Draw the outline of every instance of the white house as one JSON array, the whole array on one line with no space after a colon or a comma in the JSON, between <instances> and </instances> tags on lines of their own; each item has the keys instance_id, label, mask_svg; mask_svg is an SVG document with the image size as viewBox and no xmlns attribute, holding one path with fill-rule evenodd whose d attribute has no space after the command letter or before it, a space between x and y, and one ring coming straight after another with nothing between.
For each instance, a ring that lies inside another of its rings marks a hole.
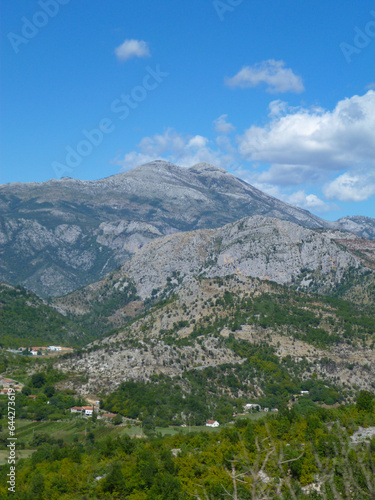
<instances>
[{"instance_id":1,"label":"white house","mask_svg":"<svg viewBox=\"0 0 375 500\"><path fill-rule=\"evenodd\" d=\"M70 412L73 413L80 413L80 415L83 411L83 408L81 407L75 406L71 408L70 407Z\"/></svg>"},{"instance_id":2,"label":"white house","mask_svg":"<svg viewBox=\"0 0 375 500\"><path fill-rule=\"evenodd\" d=\"M309 394L309 391L305 390L302 390L300 391L301 395L308 394Z\"/></svg>"},{"instance_id":3,"label":"white house","mask_svg":"<svg viewBox=\"0 0 375 500\"><path fill-rule=\"evenodd\" d=\"M49 346L47 349L50 351L61 351L61 347L59 346Z\"/></svg>"},{"instance_id":4,"label":"white house","mask_svg":"<svg viewBox=\"0 0 375 500\"><path fill-rule=\"evenodd\" d=\"M257 407L260 411L261 410L261 406L258 404L246 404L244 407L245 412L247 410L257 409Z\"/></svg>"},{"instance_id":5,"label":"white house","mask_svg":"<svg viewBox=\"0 0 375 500\"><path fill-rule=\"evenodd\" d=\"M92 406L83 406L84 414L87 416L92 416L94 409L94 407Z\"/></svg>"},{"instance_id":6,"label":"white house","mask_svg":"<svg viewBox=\"0 0 375 500\"><path fill-rule=\"evenodd\" d=\"M206 422L206 426L211 427L218 427L220 425L218 421L214 420L209 420Z\"/></svg>"}]
</instances>

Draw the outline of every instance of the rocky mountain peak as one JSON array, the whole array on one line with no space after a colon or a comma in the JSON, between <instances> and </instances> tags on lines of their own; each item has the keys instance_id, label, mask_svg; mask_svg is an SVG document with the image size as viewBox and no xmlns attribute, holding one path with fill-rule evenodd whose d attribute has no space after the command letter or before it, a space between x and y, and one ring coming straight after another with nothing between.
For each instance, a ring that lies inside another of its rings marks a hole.
<instances>
[{"instance_id":1,"label":"rocky mountain peak","mask_svg":"<svg viewBox=\"0 0 375 500\"><path fill-rule=\"evenodd\" d=\"M230 175L225 169L214 166L214 165L207 162L201 162L194 165L188 169L191 172L199 174L203 173L208 174L226 174Z\"/></svg>"},{"instance_id":2,"label":"rocky mountain peak","mask_svg":"<svg viewBox=\"0 0 375 500\"><path fill-rule=\"evenodd\" d=\"M125 263L151 240L176 233L204 229L214 229L250 216L272 217L288 221L310 229L335 228L345 229L370 238L375 236L374 220L343 219L340 224L327 222L305 210L289 205L262 192L230 173L207 162L198 163L189 168L179 167L167 161L155 160L132 170L94 181L85 181L67 178L39 183L17 183L0 186L0 280L14 284L21 284L42 296L61 295L104 277L107 273Z\"/></svg>"}]
</instances>

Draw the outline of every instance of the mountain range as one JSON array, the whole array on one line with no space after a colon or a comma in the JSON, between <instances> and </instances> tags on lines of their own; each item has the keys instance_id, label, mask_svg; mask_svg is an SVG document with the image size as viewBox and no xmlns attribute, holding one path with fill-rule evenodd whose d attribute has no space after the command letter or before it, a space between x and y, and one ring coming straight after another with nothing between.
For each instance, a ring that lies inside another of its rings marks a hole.
<instances>
[{"instance_id":1,"label":"mountain range","mask_svg":"<svg viewBox=\"0 0 375 500\"><path fill-rule=\"evenodd\" d=\"M68 375L63 387L93 397L114 393L126 384L136 384L141 394L146 385L158 391L159 384L177 384L185 397L201 385L202 395L209 386L209 404L218 405L217 397L247 397L274 405L307 385L315 388L317 401L341 402L359 388L370 390L375 386L374 370L375 220L364 217L351 217L329 222L265 194L223 170L203 162L188 169L157 161L100 181L80 181L66 178L42 183L4 185L0 187L1 219L1 249L0 280L11 284L1 285L0 309L3 314L4 346L56 341L74 346L80 350L55 361L54 366ZM42 299L12 284L23 285Z\"/></svg>"},{"instance_id":2,"label":"mountain range","mask_svg":"<svg viewBox=\"0 0 375 500\"><path fill-rule=\"evenodd\" d=\"M0 186L0 281L21 285L43 297L54 297L64 295L84 286L102 279L110 272L128 262L146 245L154 240L180 234L175 240L166 240L177 244L183 233L199 230L214 230L247 217L262 216L253 223L258 227L267 218L272 218L274 227L277 219L292 223L285 230L299 226L308 230L340 230L368 239L375 239L375 220L365 217L348 217L335 222L328 222L306 211L273 198L223 170L206 163L200 163L189 168L182 168L163 161L155 161L126 172L96 181L83 181L67 178L39 183L15 183ZM219 234L208 232L206 237L201 231L197 239L221 238ZM261 276L274 276L261 265L259 272ZM295 255L288 264L295 265ZM274 238L273 245L279 245Z\"/></svg>"}]
</instances>

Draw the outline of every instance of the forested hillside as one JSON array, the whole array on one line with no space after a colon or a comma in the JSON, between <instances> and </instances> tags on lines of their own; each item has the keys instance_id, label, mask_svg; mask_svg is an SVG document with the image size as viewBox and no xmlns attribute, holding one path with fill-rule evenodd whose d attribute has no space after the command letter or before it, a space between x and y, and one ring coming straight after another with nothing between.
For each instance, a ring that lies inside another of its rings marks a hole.
<instances>
[{"instance_id":1,"label":"forested hillside","mask_svg":"<svg viewBox=\"0 0 375 500\"><path fill-rule=\"evenodd\" d=\"M72 322L41 299L22 287L14 287L0 282L0 346L4 348L7 347L16 348L22 346L26 347L43 346L53 344L57 344L65 346L72 346L83 345L89 341L92 337L77 323Z\"/></svg>"}]
</instances>

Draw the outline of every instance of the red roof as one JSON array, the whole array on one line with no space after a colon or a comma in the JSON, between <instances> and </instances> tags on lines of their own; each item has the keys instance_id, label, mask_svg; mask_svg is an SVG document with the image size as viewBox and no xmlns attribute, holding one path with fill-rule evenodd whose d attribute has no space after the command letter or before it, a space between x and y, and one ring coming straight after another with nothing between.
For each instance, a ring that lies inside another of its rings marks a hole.
<instances>
[{"instance_id":1,"label":"red roof","mask_svg":"<svg viewBox=\"0 0 375 500\"><path fill-rule=\"evenodd\" d=\"M207 423L208 424L213 424L217 421L212 420L208 420Z\"/></svg>"}]
</instances>

